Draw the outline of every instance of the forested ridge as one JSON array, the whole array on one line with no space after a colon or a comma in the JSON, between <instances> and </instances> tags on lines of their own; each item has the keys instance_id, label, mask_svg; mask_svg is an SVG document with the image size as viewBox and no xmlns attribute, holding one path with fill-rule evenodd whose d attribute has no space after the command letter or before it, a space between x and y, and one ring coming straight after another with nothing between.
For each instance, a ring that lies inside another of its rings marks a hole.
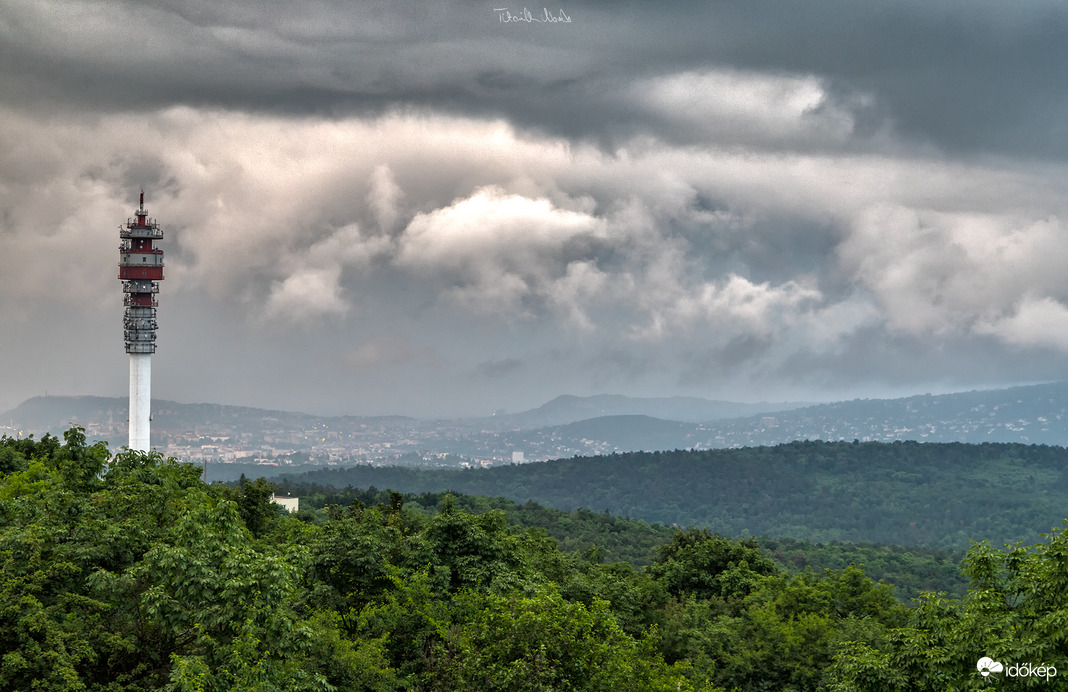
<instances>
[{"instance_id":1,"label":"forested ridge","mask_svg":"<svg viewBox=\"0 0 1068 692\"><path fill-rule=\"evenodd\" d=\"M452 491L485 496L501 496L521 503L529 500L568 511L581 507L668 525L704 527L726 535L763 535L823 542L838 541L927 546L966 550L978 535L998 544L1026 540L1060 522L1068 505L1068 449L1044 445L936 443L855 443L819 441L727 450L640 452L461 471L431 470L362 466L306 472L295 479L338 487L387 487L406 492Z\"/></svg>"},{"instance_id":2,"label":"forested ridge","mask_svg":"<svg viewBox=\"0 0 1068 692\"><path fill-rule=\"evenodd\" d=\"M899 599L907 602L924 591L939 591L960 597L968 587L958 567L965 551L932 548L863 544L835 541L824 543L785 538L755 537L762 551L788 572L797 573L808 569L820 573L826 569L842 569L852 564L863 566L865 573L874 580L892 584ZM670 542L679 529L581 508L571 511L556 510L530 501L521 504L502 498L452 494L457 506L475 515L500 510L512 527L542 530L556 542L561 551L595 555L602 562L625 562L637 568L649 567L661 546ZM392 491L374 488L334 488L283 478L273 483L278 493L299 497L302 509L322 509L332 504L346 506L357 500L365 505L386 504ZM447 492L402 494L405 511L435 514Z\"/></svg>"},{"instance_id":3,"label":"forested ridge","mask_svg":"<svg viewBox=\"0 0 1068 692\"><path fill-rule=\"evenodd\" d=\"M927 595L911 608L897 601L889 585L875 583L859 568L791 574L779 567L754 539L731 539L701 528L673 531L644 567L605 561L602 551L563 552L543 529L518 526L500 508L471 513L450 493L419 505L396 491L288 515L270 500L273 485L260 479L231 486L203 484L198 467L134 451L113 455L75 428L59 439L0 440L0 690L794 690L929 690L986 688L975 662L982 656L1068 668L1068 538L1058 530L1034 546L996 549L983 542L971 548L962 565L970 586L960 600ZM1028 679L1020 687L1045 687L1050 680Z\"/></svg>"}]
</instances>

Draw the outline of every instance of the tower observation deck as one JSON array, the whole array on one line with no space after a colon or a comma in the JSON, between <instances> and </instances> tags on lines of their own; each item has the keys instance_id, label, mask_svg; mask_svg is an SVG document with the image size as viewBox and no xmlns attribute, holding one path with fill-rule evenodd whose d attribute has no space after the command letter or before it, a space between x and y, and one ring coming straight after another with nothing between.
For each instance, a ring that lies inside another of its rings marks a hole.
<instances>
[{"instance_id":1,"label":"tower observation deck","mask_svg":"<svg viewBox=\"0 0 1068 692\"><path fill-rule=\"evenodd\" d=\"M162 240L163 234L157 221L149 219L144 206L144 193L142 189L140 196L140 205L135 214L120 230L119 278L122 282L125 308L124 321L125 350L130 356L130 449L149 451L151 353L155 352L158 281L163 280L163 251L153 246L154 241Z\"/></svg>"}]
</instances>

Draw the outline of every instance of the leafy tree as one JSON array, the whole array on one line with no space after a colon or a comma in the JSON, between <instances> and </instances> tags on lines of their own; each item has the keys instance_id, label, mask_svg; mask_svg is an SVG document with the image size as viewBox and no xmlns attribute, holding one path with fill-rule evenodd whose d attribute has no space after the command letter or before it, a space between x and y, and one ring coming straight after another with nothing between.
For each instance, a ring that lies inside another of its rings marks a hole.
<instances>
[{"instance_id":1,"label":"leafy tree","mask_svg":"<svg viewBox=\"0 0 1068 692\"><path fill-rule=\"evenodd\" d=\"M14 444L8 444L15 441L5 436L0 441L0 475L1 475L24 469L27 462L26 457L18 450Z\"/></svg>"},{"instance_id":2,"label":"leafy tree","mask_svg":"<svg viewBox=\"0 0 1068 692\"><path fill-rule=\"evenodd\" d=\"M447 689L536 691L561 689L638 691L694 689L681 668L673 670L663 665L651 643L637 642L622 631L605 601L596 600L590 606L565 600L552 587L542 587L529 595L463 594L456 603L461 628L436 645L432 671Z\"/></svg>"},{"instance_id":3,"label":"leafy tree","mask_svg":"<svg viewBox=\"0 0 1068 692\"><path fill-rule=\"evenodd\" d=\"M659 579L670 593L677 595L686 593L703 598L735 599L744 597L759 582L759 578L776 574L780 571L771 559L764 555L755 539L734 540L712 533L706 529L692 529L675 533L670 543L660 548L656 559L649 571L655 578Z\"/></svg>"},{"instance_id":4,"label":"leafy tree","mask_svg":"<svg viewBox=\"0 0 1068 692\"><path fill-rule=\"evenodd\" d=\"M986 689L991 681L1010 683L1001 672L986 678L979 674L975 662L987 656L1004 663L1051 664L1060 670L1068 656L1068 533L1055 529L1046 536L1047 542L1029 546L1015 544L998 551L985 542L972 546L962 567L971 585L962 599L950 599L928 593L911 613L908 626L892 630L885 645L853 643L838 653L832 673L833 689L842 692L866 689L876 680L887 690ZM1015 687L1046 688L1049 681L1040 677L1012 678Z\"/></svg>"},{"instance_id":5,"label":"leafy tree","mask_svg":"<svg viewBox=\"0 0 1068 692\"><path fill-rule=\"evenodd\" d=\"M197 468L152 454L128 451L110 458L102 444L86 445L82 430L72 429L61 447L48 440L20 447L28 460L24 469L4 475L0 485L0 690L316 689L325 689L334 681L362 679L354 664L374 669L375 645L340 646L343 637L332 620L301 611L299 583L308 559L306 549L292 542L277 548L258 545L241 520L237 505L201 483Z\"/></svg>"},{"instance_id":6,"label":"leafy tree","mask_svg":"<svg viewBox=\"0 0 1068 692\"><path fill-rule=\"evenodd\" d=\"M515 579L521 560L517 553L519 545L506 530L506 523L503 513L494 511L479 515L472 515L458 509L453 496L446 496L438 513L427 525L424 535L433 557L432 572L444 580L447 589L453 591L463 588L485 588L495 581L505 582Z\"/></svg>"},{"instance_id":7,"label":"leafy tree","mask_svg":"<svg viewBox=\"0 0 1068 692\"><path fill-rule=\"evenodd\" d=\"M429 550L420 542L405 539L401 530L377 509L364 510L353 506L349 511L339 513L335 519L323 525L310 541L310 559L306 576L309 585L308 597L315 606L346 614L353 608L357 608L379 598L393 586L392 578L398 566L425 564L429 561Z\"/></svg>"},{"instance_id":8,"label":"leafy tree","mask_svg":"<svg viewBox=\"0 0 1068 692\"><path fill-rule=\"evenodd\" d=\"M821 576L805 573L791 577L766 578L746 599L743 606L733 615L716 619L706 634L704 655L716 663L715 680L720 684L741 689L811 690L822 689L825 675L839 646L846 639L878 644L884 641L887 628L903 624L906 609L896 601L889 586L875 584L855 566L839 571L829 571Z\"/></svg>"},{"instance_id":9,"label":"leafy tree","mask_svg":"<svg viewBox=\"0 0 1068 692\"><path fill-rule=\"evenodd\" d=\"M271 500L275 490L274 484L262 478L250 481L242 474L235 492L229 496L236 502L240 516L246 527L257 537L263 536L271 525L273 520L279 515L279 506Z\"/></svg>"}]
</instances>

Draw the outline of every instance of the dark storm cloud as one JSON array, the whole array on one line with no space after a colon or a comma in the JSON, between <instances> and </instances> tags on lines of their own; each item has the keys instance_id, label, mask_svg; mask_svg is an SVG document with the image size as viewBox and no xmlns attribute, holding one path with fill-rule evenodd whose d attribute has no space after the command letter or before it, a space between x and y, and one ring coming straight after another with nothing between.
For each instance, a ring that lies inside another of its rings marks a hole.
<instances>
[{"instance_id":1,"label":"dark storm cloud","mask_svg":"<svg viewBox=\"0 0 1068 692\"><path fill-rule=\"evenodd\" d=\"M0 338L11 398L41 393L35 369L9 364L38 361L34 323L55 311L73 332L107 329L112 341L83 339L101 360L121 358L114 228L129 215L140 186L167 232L157 383L169 397L320 411L451 415L536 405L560 393L698 394L721 398L821 398L815 389L856 394L905 382L995 383L1060 377L1068 363L1068 300L1063 109L1067 9L1058 4L793 2L583 3L564 5L570 24L502 23L493 5L474 3L35 2L11 0L0 6L0 313L7 330ZM88 393L122 393L112 370L79 368L69 360L48 375ZM42 258L63 269L62 279L40 269Z\"/></svg>"},{"instance_id":2,"label":"dark storm cloud","mask_svg":"<svg viewBox=\"0 0 1068 692\"><path fill-rule=\"evenodd\" d=\"M158 108L178 104L309 114L377 113L400 104L482 116L500 115L525 128L607 143L657 127L657 136L676 141L731 141L732 133L703 131L690 122L672 122L631 91L635 84L667 76L723 70L819 78L826 92L813 111L832 109L851 114L850 141L862 144L887 124L908 139L954 151L986 151L1062 157L1068 150L1063 114L1068 94L1063 74L1068 62L1068 8L1058 3L924 2L860 3L844 0L729 2L568 4L569 25L502 24L491 7L481 2L407 3L90 2L46 4L17 0L0 9L2 88L9 98L106 110Z\"/></svg>"}]
</instances>

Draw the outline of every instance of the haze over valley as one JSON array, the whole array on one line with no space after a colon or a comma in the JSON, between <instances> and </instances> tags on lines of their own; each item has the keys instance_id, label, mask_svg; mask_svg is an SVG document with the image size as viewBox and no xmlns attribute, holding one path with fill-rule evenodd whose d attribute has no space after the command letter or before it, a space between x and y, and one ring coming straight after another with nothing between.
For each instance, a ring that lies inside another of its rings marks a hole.
<instances>
[{"instance_id":1,"label":"haze over valley","mask_svg":"<svg viewBox=\"0 0 1068 692\"><path fill-rule=\"evenodd\" d=\"M711 449L780 444L796 440L963 442L1012 442L1065 446L1068 442L1068 381L1004 389L876 400L856 400L824 404L782 403L745 404L688 398L647 399L612 396L583 397L561 396L531 411L480 418L428 420L395 416L365 417L325 417L299 413L207 404L184 404L158 400L154 402L153 443L163 453L190 461L261 463L270 465L371 463L453 467L485 466L642 450ZM125 445L127 400L98 397L40 397L0 415L0 432L13 436L50 431L57 435L73 423L85 427L91 437L108 440L114 450ZM222 469L217 477L237 476Z\"/></svg>"}]
</instances>

